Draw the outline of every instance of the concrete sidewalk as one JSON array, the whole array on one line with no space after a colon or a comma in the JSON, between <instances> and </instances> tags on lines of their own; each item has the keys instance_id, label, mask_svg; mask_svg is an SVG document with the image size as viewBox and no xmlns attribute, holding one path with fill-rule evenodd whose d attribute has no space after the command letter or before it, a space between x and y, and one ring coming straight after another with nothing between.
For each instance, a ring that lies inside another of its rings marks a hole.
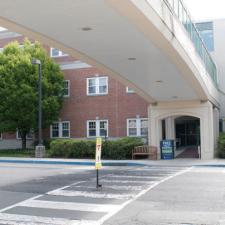
<instances>
[{"instance_id":1,"label":"concrete sidewalk","mask_svg":"<svg viewBox=\"0 0 225 225\"><path fill-rule=\"evenodd\" d=\"M172 160L102 160L103 167L104 166L208 166L225 167L225 160L223 159L206 160L192 159L176 159ZM78 165L91 166L95 164L95 163L94 159L68 159L36 158L29 158L9 157L0 157L0 163L18 163L39 164L52 164L73 165Z\"/></svg>"}]
</instances>

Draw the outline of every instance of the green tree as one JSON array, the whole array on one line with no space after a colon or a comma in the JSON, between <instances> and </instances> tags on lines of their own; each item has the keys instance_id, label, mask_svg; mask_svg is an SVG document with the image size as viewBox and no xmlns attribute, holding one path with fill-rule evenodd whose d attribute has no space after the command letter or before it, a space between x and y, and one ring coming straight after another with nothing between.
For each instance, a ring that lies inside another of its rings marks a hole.
<instances>
[{"instance_id":1,"label":"green tree","mask_svg":"<svg viewBox=\"0 0 225 225\"><path fill-rule=\"evenodd\" d=\"M25 38L23 47L19 46L18 42L12 42L5 47L2 53L0 53L0 132L14 132L18 130L22 140L22 148L26 149L26 136L31 130L35 132L37 131L38 121L38 67L32 64L32 59L36 58L40 60L42 64L42 87L43 95L42 99L43 115L43 128L49 126L53 121L58 119L59 114L63 101L63 75L59 67L47 54L44 48L37 41L33 44Z\"/></svg>"}]
</instances>

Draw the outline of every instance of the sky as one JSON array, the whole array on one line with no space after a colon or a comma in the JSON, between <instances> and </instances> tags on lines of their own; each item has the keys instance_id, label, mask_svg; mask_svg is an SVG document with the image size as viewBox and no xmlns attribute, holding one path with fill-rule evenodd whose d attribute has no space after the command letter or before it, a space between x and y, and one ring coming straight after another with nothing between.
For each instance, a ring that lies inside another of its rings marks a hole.
<instances>
[{"instance_id":1,"label":"sky","mask_svg":"<svg viewBox=\"0 0 225 225\"><path fill-rule=\"evenodd\" d=\"M194 21L200 21L216 19L225 19L225 1L223 0L183 0L183 1L188 9L189 12L191 16Z\"/></svg>"}]
</instances>

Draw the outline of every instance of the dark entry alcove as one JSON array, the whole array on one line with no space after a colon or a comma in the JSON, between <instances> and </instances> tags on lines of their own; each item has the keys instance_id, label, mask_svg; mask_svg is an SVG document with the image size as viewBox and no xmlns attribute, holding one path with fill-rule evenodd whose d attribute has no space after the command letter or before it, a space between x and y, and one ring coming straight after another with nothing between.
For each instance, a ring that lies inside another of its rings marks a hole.
<instances>
[{"instance_id":1,"label":"dark entry alcove","mask_svg":"<svg viewBox=\"0 0 225 225\"><path fill-rule=\"evenodd\" d=\"M184 116L182 117L180 117L175 120L176 138L178 141L179 139L179 147L194 146L199 146L200 144L200 119L196 118L197 117Z\"/></svg>"}]
</instances>

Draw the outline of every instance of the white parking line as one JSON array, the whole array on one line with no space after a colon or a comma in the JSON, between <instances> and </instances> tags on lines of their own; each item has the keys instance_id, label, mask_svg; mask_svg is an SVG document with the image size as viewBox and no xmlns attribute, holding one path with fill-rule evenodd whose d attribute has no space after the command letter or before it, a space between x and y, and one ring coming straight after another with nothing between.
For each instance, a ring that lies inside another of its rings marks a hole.
<instances>
[{"instance_id":1,"label":"white parking line","mask_svg":"<svg viewBox=\"0 0 225 225\"><path fill-rule=\"evenodd\" d=\"M96 204L80 203L62 202L53 201L37 200L28 200L17 205L19 206L37 208L55 209L66 210L80 211L97 212L104 212L108 213L114 210L118 207L118 205L102 204Z\"/></svg>"}]
</instances>

